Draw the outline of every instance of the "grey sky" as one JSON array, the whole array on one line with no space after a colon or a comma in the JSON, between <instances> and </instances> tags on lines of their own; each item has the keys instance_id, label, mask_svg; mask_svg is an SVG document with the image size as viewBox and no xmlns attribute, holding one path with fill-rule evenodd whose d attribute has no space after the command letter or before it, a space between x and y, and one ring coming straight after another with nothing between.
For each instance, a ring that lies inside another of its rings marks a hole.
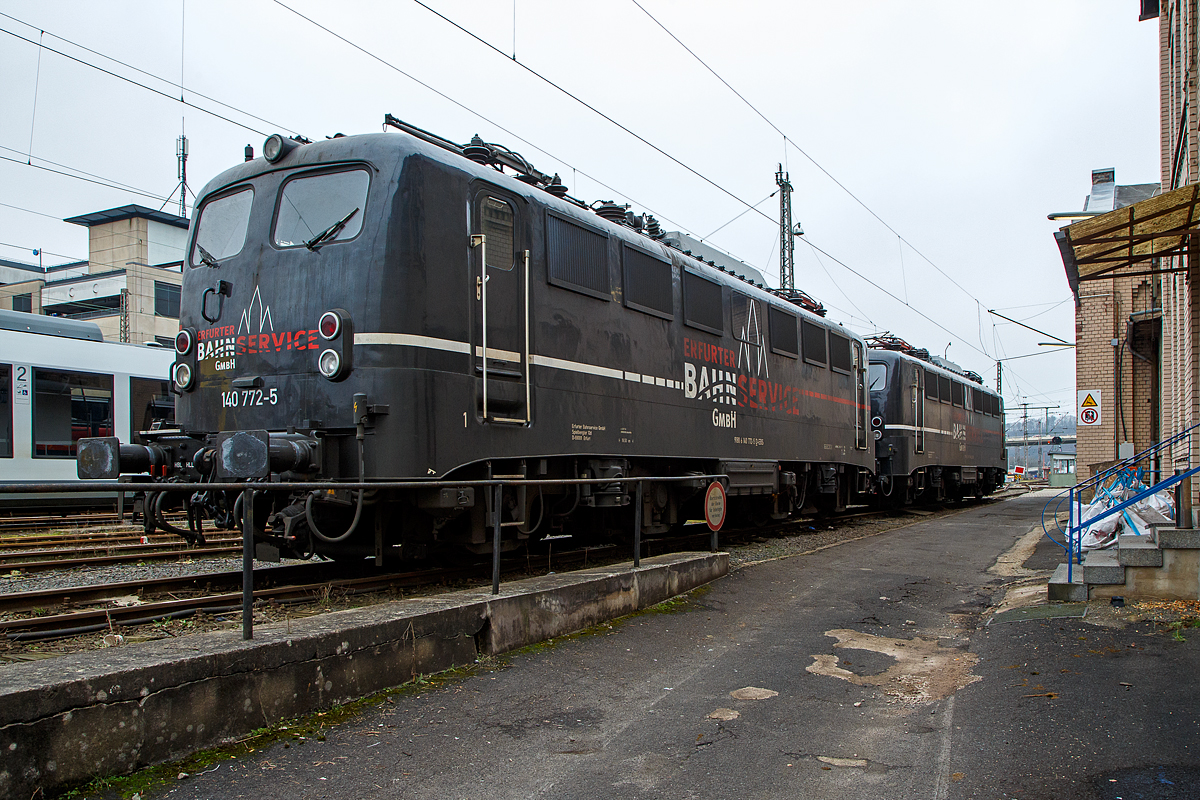
<instances>
[{"instance_id":1,"label":"grey sky","mask_svg":"<svg viewBox=\"0 0 1200 800\"><path fill-rule=\"evenodd\" d=\"M385 111L458 142L477 134L521 153L545 173L558 172L579 199L624 201L658 216L666 227L706 236L738 215L773 192L776 164L785 160L795 189L794 214L811 242L953 332L953 336L803 243L797 244L797 285L824 302L834 317L863 334L887 330L949 357L994 384L996 356L1032 353L1045 338L988 316L988 307L1073 341L1073 307L1046 213L1081 208L1093 167L1115 167L1119 184L1158 181L1158 23L1138 21L1134 0L983 3L871 1L854 4L648 0L591 3L539 0L424 2L501 50L499 55L415 2L222 1L0 2L0 158L0 183L0 257L37 262L30 249L44 248L46 264L87 256L86 230L59 219L134 202L158 209L164 201L63 177L24 163L103 176L165 199L176 185L175 140L184 124L190 141L189 182L196 192L214 174L240 161L246 143L260 153L264 134L278 131L318 136L379 131ZM1072 353L1016 360L1006 369L1005 401L1075 405ZM772 198L710 239L773 277L777 274L777 200ZM715 188L513 63L516 59L600 110L719 186ZM812 158L792 146L644 13L660 21ZM44 45L158 89L165 97L42 49ZM291 7L413 77L406 76L294 14ZM910 247L817 168L814 160L907 241ZM178 102L181 81L185 100L253 128L254 132ZM88 53L78 45L112 56L165 82ZM962 286L956 288L921 253Z\"/></svg>"}]
</instances>

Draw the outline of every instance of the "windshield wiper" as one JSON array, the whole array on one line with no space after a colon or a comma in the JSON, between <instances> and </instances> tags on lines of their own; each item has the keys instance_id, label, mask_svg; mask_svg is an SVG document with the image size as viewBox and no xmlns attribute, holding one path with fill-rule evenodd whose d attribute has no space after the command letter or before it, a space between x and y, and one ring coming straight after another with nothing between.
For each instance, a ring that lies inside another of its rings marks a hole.
<instances>
[{"instance_id":1,"label":"windshield wiper","mask_svg":"<svg viewBox=\"0 0 1200 800\"><path fill-rule=\"evenodd\" d=\"M333 237L342 230L348 222L360 209L356 207L344 217L319 234L304 243L309 250L316 250L318 245Z\"/></svg>"},{"instance_id":2,"label":"windshield wiper","mask_svg":"<svg viewBox=\"0 0 1200 800\"><path fill-rule=\"evenodd\" d=\"M203 246L196 242L196 249L198 250L201 257L201 263L211 268L219 268L220 265L213 255L206 250Z\"/></svg>"}]
</instances>

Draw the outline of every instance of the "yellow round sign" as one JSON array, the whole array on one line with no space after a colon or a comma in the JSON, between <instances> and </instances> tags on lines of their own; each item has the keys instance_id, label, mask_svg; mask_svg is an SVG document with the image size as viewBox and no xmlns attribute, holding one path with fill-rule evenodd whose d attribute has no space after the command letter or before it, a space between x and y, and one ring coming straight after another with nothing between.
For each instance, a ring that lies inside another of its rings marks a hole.
<instances>
[{"instance_id":1,"label":"yellow round sign","mask_svg":"<svg viewBox=\"0 0 1200 800\"><path fill-rule=\"evenodd\" d=\"M718 481L714 481L707 489L705 497L705 520L711 531L720 531L726 515L726 495L723 485Z\"/></svg>"}]
</instances>

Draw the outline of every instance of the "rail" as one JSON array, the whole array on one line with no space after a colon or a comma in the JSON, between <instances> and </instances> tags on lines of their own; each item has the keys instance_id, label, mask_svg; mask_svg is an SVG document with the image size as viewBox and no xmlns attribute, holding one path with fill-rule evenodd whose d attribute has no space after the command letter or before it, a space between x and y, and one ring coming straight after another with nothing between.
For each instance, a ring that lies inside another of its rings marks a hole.
<instances>
[{"instance_id":1,"label":"rail","mask_svg":"<svg viewBox=\"0 0 1200 800\"><path fill-rule=\"evenodd\" d=\"M1200 466L1176 471L1174 475L1151 485L1150 475L1161 475L1161 471L1138 466L1187 440L1200 425L1196 424L1120 462L1049 500L1043 509L1041 520L1043 532L1051 541L1063 548L1067 556L1068 582L1073 580L1073 564L1082 563L1082 534L1091 525L1118 514L1122 514L1130 507L1153 495L1176 486L1200 472ZM1084 520L1077 519L1077 514L1082 514L1080 499L1087 490L1104 491L1119 483L1125 491L1116 494L1125 494L1139 486L1148 486L1120 500L1109 508ZM1068 504L1066 529L1061 523L1063 501ZM1178 506L1183 505L1177 502L1176 519L1178 524Z\"/></svg>"},{"instance_id":2,"label":"rail","mask_svg":"<svg viewBox=\"0 0 1200 800\"><path fill-rule=\"evenodd\" d=\"M321 491L335 487L340 490L447 488L475 487L491 491L489 501L494 513L490 514L493 532L492 551L492 595L498 595L500 586L501 520L502 493L505 486L530 486L635 485L634 506L634 567L640 567L643 485L647 483L721 482L724 487L729 477L722 474L691 474L680 476L654 476L558 479L496 478L454 481L442 480L303 482L177 482L153 484L133 484L117 481L95 481L44 483L0 484L0 494L21 493L128 492L132 490L148 490L189 492L204 491L241 492L243 561L242 576L242 632L244 641L253 639L254 551L253 495L257 492L274 491ZM718 549L718 528L711 528L710 551Z\"/></svg>"}]
</instances>

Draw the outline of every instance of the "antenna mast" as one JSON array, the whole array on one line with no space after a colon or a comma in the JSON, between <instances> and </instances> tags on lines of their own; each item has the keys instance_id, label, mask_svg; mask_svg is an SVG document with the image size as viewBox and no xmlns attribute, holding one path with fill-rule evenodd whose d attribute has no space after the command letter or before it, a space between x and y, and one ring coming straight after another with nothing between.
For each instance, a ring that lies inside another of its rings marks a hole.
<instances>
[{"instance_id":1,"label":"antenna mast","mask_svg":"<svg viewBox=\"0 0 1200 800\"><path fill-rule=\"evenodd\" d=\"M187 190L186 173L186 163L188 155L188 140L186 136L181 134L177 140L178 175L180 182L180 186L179 217L187 218L186 208Z\"/></svg>"},{"instance_id":2,"label":"antenna mast","mask_svg":"<svg viewBox=\"0 0 1200 800\"><path fill-rule=\"evenodd\" d=\"M792 223L791 193L793 189L789 181L789 177L780 163L776 178L776 183L779 188L780 204L780 290L791 291L795 290L794 275L794 243Z\"/></svg>"}]
</instances>

